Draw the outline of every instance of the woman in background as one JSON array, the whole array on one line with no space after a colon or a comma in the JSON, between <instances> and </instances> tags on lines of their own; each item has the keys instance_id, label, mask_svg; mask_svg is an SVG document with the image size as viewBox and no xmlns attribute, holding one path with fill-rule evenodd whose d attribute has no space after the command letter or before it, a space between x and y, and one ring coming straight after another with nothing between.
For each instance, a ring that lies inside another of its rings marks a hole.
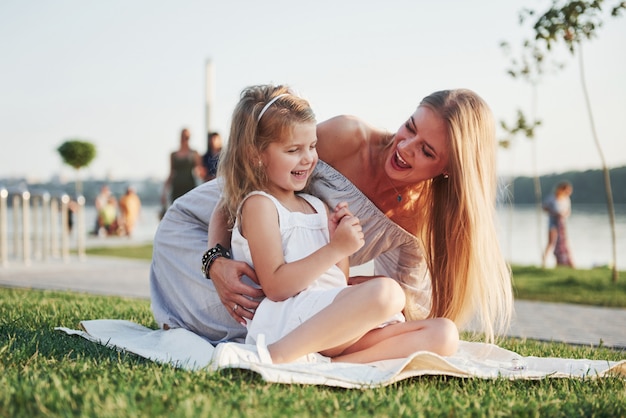
<instances>
[{"instance_id":1,"label":"woman in background","mask_svg":"<svg viewBox=\"0 0 626 418\"><path fill-rule=\"evenodd\" d=\"M562 266L575 267L571 257L567 235L566 221L571 213L571 195L574 189L569 181L562 181L556 185L554 192L543 202L543 208L548 214L549 219L548 232L548 242L544 252L542 265L545 268L548 257L551 251L555 255L557 266Z\"/></svg>"},{"instance_id":2,"label":"woman in background","mask_svg":"<svg viewBox=\"0 0 626 418\"><path fill-rule=\"evenodd\" d=\"M215 132L211 132L208 134L207 147L207 152L203 155L202 160L203 165L204 169L204 182L209 181L215 178L217 173L217 167L219 162L220 154L222 147L222 139L219 133Z\"/></svg>"},{"instance_id":3,"label":"woman in background","mask_svg":"<svg viewBox=\"0 0 626 418\"><path fill-rule=\"evenodd\" d=\"M202 164L200 156L198 152L190 147L189 143L190 139L190 131L186 128L181 131L179 149L170 154L170 172L165 182L161 200L163 206L167 206L168 202L168 191L169 193L169 203L173 202L196 186L196 178L202 178Z\"/></svg>"}]
</instances>

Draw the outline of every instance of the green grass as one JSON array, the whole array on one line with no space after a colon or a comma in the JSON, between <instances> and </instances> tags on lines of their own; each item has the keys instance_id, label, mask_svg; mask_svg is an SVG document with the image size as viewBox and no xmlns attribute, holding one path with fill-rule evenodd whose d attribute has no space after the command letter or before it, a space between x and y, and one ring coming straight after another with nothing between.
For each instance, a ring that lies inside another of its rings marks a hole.
<instances>
[{"instance_id":1,"label":"green grass","mask_svg":"<svg viewBox=\"0 0 626 418\"><path fill-rule=\"evenodd\" d=\"M107 256L138 259L151 260L152 256L152 244L144 244L146 245L132 246L126 246L96 247L87 249L86 252L89 255Z\"/></svg>"},{"instance_id":2,"label":"green grass","mask_svg":"<svg viewBox=\"0 0 626 418\"><path fill-rule=\"evenodd\" d=\"M216 373L183 371L154 363L133 355L117 352L76 336L70 336L52 329L58 325L76 329L80 320L103 318L127 319L150 327L155 327L148 301L62 292L0 288L0 417L68 417L72 416L117 417L150 417L157 416L180 417L276 417L378 416L385 417L458 416L626 416L626 378L609 377L598 380L558 379L523 381L464 379L438 376L413 378L386 387L363 390L346 390L322 386L265 384L255 373L237 370L228 370ZM499 345L525 356L533 356L619 360L626 358L626 352L605 348L575 347L564 344L505 339Z\"/></svg>"},{"instance_id":3,"label":"green grass","mask_svg":"<svg viewBox=\"0 0 626 418\"><path fill-rule=\"evenodd\" d=\"M516 299L533 300L552 302L560 302L610 307L626 308L626 273L622 272L617 283L611 282L611 270L607 268L599 268L586 270L566 268L544 269L531 266L513 266L514 295Z\"/></svg>"},{"instance_id":4,"label":"green grass","mask_svg":"<svg viewBox=\"0 0 626 418\"><path fill-rule=\"evenodd\" d=\"M514 294L516 299L582 304L600 306L626 308L626 272L620 272L620 280L615 284L611 282L611 270L607 268L598 268L589 270L564 268L546 269L530 266L517 266L512 266L513 276ZM88 249L87 254L134 258L148 260L152 258L152 244L130 247L108 247Z\"/></svg>"}]
</instances>

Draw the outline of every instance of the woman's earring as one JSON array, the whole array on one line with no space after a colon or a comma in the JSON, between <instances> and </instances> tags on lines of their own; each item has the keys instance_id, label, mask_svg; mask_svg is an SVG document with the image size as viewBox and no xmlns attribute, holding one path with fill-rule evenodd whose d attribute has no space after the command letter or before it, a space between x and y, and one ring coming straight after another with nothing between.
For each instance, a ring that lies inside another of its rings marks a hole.
<instances>
[{"instance_id":1,"label":"woman's earring","mask_svg":"<svg viewBox=\"0 0 626 418\"><path fill-rule=\"evenodd\" d=\"M449 173L447 172L443 172L442 174L444 179L448 179L449 177Z\"/></svg>"}]
</instances>

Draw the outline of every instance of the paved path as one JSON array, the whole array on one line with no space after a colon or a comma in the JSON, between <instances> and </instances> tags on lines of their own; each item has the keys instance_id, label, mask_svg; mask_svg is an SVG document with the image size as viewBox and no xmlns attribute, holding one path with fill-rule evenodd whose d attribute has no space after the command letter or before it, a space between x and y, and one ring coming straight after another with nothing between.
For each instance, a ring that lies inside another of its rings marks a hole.
<instances>
[{"instance_id":1,"label":"paved path","mask_svg":"<svg viewBox=\"0 0 626 418\"><path fill-rule=\"evenodd\" d=\"M0 266L0 286L5 286L76 291L107 295L114 295L138 298L149 298L149 262L106 257L89 256L84 260L79 260L74 257L67 263L57 260L43 262L34 260L29 267L19 262L13 262L6 266ZM626 309L604 308L567 304L548 303L527 301L515 301L516 316L507 335L516 337L597 346L601 343L605 346L626 349Z\"/></svg>"}]
</instances>

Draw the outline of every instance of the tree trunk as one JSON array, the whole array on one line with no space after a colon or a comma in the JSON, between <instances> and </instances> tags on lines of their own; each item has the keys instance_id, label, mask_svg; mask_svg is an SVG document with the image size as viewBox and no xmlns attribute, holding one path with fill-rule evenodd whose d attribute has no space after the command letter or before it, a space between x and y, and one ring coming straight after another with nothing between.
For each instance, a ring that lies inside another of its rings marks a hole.
<instances>
[{"instance_id":1,"label":"tree trunk","mask_svg":"<svg viewBox=\"0 0 626 418\"><path fill-rule=\"evenodd\" d=\"M83 191L82 188L82 184L80 178L80 171L79 169L75 169L76 173L76 181L75 185L76 195L76 199L77 199L81 196L82 196Z\"/></svg>"},{"instance_id":2,"label":"tree trunk","mask_svg":"<svg viewBox=\"0 0 626 418\"><path fill-rule=\"evenodd\" d=\"M540 259L543 265L543 253L544 251L542 235L542 216L543 212L542 205L542 195L540 179L537 167L537 139L532 137L532 156L533 174L536 209L537 231L537 241ZM531 114L531 121L535 121L536 112L537 90L536 83L532 82Z\"/></svg>"},{"instance_id":3,"label":"tree trunk","mask_svg":"<svg viewBox=\"0 0 626 418\"><path fill-rule=\"evenodd\" d=\"M580 73L583 91L593 136L601 161L603 170L608 212L611 231L612 247L612 256L613 260L612 267L612 279L613 283L616 283L619 275L617 267L617 254L616 243L615 220L614 206L610 178L610 173L606 163L602 149L598 138L592 113L590 101L585 80L582 49L580 41L578 44Z\"/></svg>"}]
</instances>

